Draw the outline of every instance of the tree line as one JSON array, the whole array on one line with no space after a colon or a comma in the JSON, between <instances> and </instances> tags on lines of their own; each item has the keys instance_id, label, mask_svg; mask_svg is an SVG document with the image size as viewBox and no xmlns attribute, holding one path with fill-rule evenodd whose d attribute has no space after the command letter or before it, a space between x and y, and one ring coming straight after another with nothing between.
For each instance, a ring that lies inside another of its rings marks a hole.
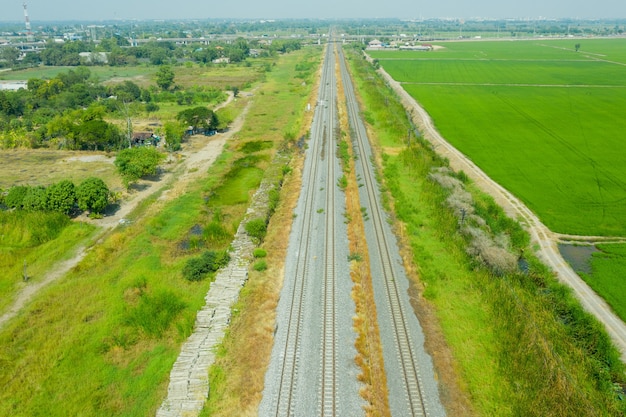
<instances>
[{"instance_id":1,"label":"tree line","mask_svg":"<svg viewBox=\"0 0 626 417\"><path fill-rule=\"evenodd\" d=\"M106 184L100 178L90 177L77 186L71 180L63 180L48 186L49 187L21 185L11 187L6 193L0 193L0 202L9 209L32 211L44 211L57 212L69 215L80 210L89 212L93 216L99 216L109 203L111 194Z\"/></svg>"},{"instance_id":2,"label":"tree line","mask_svg":"<svg viewBox=\"0 0 626 417\"><path fill-rule=\"evenodd\" d=\"M210 63L217 58L228 58L229 62L237 63L245 61L249 56L251 48L258 50L258 56L265 57L300 49L302 45L300 40L294 39L274 39L270 42L262 43L258 40L247 40L241 37L233 42L212 41L209 45L198 44L178 45L172 41L151 41L139 46L130 46L130 40L117 35L102 39L99 43L77 40L60 43L50 40L45 44L45 48L39 53L26 53L22 58L20 51L15 47L5 47L0 49L0 67L16 68L37 66L41 64L49 66L81 66L97 65L120 66L133 66L143 63L148 63L154 65L175 64L181 61L190 61L200 63ZM82 57L81 53L91 53Z\"/></svg>"},{"instance_id":3,"label":"tree line","mask_svg":"<svg viewBox=\"0 0 626 417\"><path fill-rule=\"evenodd\" d=\"M28 80L28 89L21 89L17 91L0 91L0 148L6 149L20 147L36 148L40 147L59 148L71 150L117 150L129 145L129 132L121 130L117 125L108 121L112 119L124 119L143 111L149 113L159 110L158 102L175 102L181 105L190 105L196 102L217 101L224 96L224 92L216 88L196 89L192 91L181 91L176 89L173 71L167 66L161 66L156 74L158 87L143 88L128 80L112 86L101 85L92 76L88 67L79 67L60 73L50 80L34 79Z\"/></svg>"}]
</instances>

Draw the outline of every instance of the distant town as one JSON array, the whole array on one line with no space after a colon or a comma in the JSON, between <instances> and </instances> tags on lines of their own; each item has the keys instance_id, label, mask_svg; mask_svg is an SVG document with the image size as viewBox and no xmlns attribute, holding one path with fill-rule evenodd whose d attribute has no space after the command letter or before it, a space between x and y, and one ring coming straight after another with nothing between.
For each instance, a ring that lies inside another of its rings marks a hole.
<instances>
[{"instance_id":1,"label":"distant town","mask_svg":"<svg viewBox=\"0 0 626 417\"><path fill-rule=\"evenodd\" d=\"M305 43L318 43L327 35L330 24L341 28L340 38L345 42L360 42L374 48L390 47L413 50L429 50L428 42L446 40L471 39L507 39L582 37L622 37L626 26L626 19L602 20L546 19L511 19L491 20L437 19L415 20L385 19L336 21L303 19L299 20L144 20L129 20L90 22L47 22L31 21L24 4L24 22L0 22L0 68L30 67L38 65L118 65L115 48L129 48L158 43L171 45L169 49L179 46L189 47L191 52L213 43L231 43L240 38L252 43L250 54L262 53L262 47L271 43L273 39L297 39ZM43 51L53 48L61 49L74 53L68 62L52 62Z\"/></svg>"}]
</instances>

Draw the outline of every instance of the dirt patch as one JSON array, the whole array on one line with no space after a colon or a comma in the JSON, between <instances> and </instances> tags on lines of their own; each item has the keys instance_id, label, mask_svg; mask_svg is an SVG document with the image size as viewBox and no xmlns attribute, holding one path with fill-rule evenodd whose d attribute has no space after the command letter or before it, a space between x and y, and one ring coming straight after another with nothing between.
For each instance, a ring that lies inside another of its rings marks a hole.
<instances>
[{"instance_id":1,"label":"dirt patch","mask_svg":"<svg viewBox=\"0 0 626 417\"><path fill-rule=\"evenodd\" d=\"M114 158L107 155L95 154L97 155L91 155L73 156L60 162L72 162L76 161L88 163L93 162L97 162L114 163Z\"/></svg>"},{"instance_id":2,"label":"dirt patch","mask_svg":"<svg viewBox=\"0 0 626 417\"><path fill-rule=\"evenodd\" d=\"M149 77L145 75L137 75L130 77L123 77L119 76L117 77L113 77L102 83L105 85L113 85L122 83L125 81L130 81L144 88L148 87L152 83Z\"/></svg>"}]
</instances>

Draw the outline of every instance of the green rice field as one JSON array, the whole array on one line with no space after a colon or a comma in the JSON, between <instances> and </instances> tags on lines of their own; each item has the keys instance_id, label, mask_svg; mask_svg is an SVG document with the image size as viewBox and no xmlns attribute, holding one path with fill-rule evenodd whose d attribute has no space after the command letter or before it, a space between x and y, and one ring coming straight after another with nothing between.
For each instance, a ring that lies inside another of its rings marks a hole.
<instances>
[{"instance_id":1,"label":"green rice field","mask_svg":"<svg viewBox=\"0 0 626 417\"><path fill-rule=\"evenodd\" d=\"M445 138L474 161L489 175L520 198L555 232L584 235L626 236L626 147L624 143L626 128L626 39L568 39L560 40L446 42L436 44L437 49L429 52L379 51L369 53L424 106ZM575 50L575 44L580 44L579 52Z\"/></svg>"}]
</instances>

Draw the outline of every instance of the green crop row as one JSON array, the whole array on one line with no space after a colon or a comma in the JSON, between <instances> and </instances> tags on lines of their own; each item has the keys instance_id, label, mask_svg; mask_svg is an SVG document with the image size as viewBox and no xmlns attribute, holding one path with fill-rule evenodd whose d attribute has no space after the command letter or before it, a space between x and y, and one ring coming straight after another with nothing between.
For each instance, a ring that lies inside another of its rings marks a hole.
<instances>
[{"instance_id":1,"label":"green crop row","mask_svg":"<svg viewBox=\"0 0 626 417\"><path fill-rule=\"evenodd\" d=\"M534 55L528 49L542 51L546 46L536 42L469 42L452 46L459 50L466 48L473 53L484 48L486 56L498 56L519 48L516 60L498 59L481 61L419 59L411 61L385 61L383 52L376 53L382 64L395 78L412 80L461 83L453 85L406 84L404 88L427 109L443 136L482 168L490 176L524 201L553 231L584 235L626 235L626 224L623 220L624 202L626 198L626 156L621 150L621 134L626 128L626 119L616 116L626 105L624 90L624 66L608 58L613 53L622 58L609 41L605 41L597 47L607 47L607 54L596 53L582 57L582 52L566 51L573 56L581 56L585 61L568 59L531 61L523 58ZM440 52L422 53L431 57ZM615 44L624 45L624 40L616 40ZM547 43L554 49L557 44Z\"/></svg>"}]
</instances>

